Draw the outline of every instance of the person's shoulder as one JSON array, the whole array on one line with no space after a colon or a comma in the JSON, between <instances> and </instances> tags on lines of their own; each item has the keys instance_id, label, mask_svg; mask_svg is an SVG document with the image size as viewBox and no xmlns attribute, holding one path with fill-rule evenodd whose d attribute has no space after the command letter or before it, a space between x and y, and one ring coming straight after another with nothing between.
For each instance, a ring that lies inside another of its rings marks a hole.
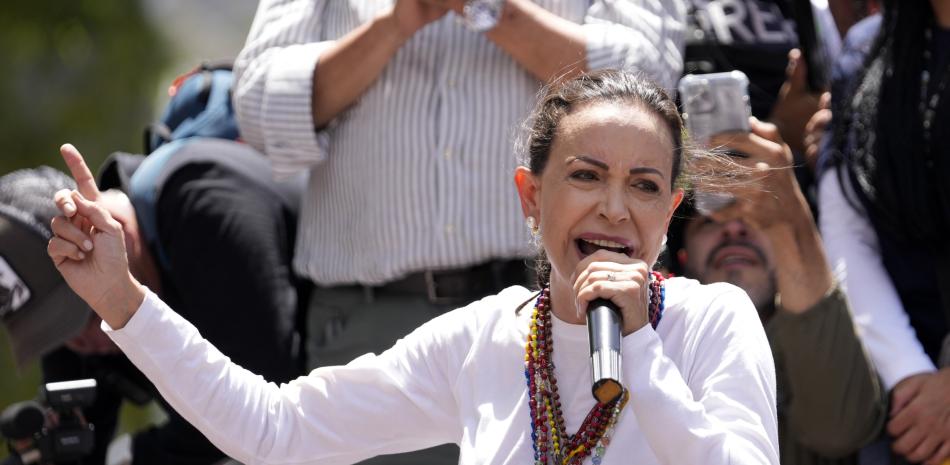
<instances>
[{"instance_id":1,"label":"person's shoulder","mask_svg":"<svg viewBox=\"0 0 950 465\"><path fill-rule=\"evenodd\" d=\"M680 340L687 359L695 363L699 360L707 360L732 354L743 353L743 357L752 357L766 366L772 366L771 353L765 331L755 307L744 290L734 285L722 282L707 284L702 284L694 280L682 278L675 278L668 281L667 292L668 298L666 312L658 328L665 339Z\"/></svg>"},{"instance_id":2,"label":"person's shoulder","mask_svg":"<svg viewBox=\"0 0 950 465\"><path fill-rule=\"evenodd\" d=\"M694 279L682 277L673 277L665 280L665 284L667 289L667 306L692 306L701 305L705 302L722 298L747 297L745 291L735 285L725 282L719 282L707 284L703 284Z\"/></svg>"},{"instance_id":3,"label":"person's shoulder","mask_svg":"<svg viewBox=\"0 0 950 465\"><path fill-rule=\"evenodd\" d=\"M758 325L758 314L752 302L744 290L730 283L722 282L703 284L695 280L681 277L666 279L666 315L679 315L686 321L705 326L732 320L755 321Z\"/></svg>"},{"instance_id":4,"label":"person's shoulder","mask_svg":"<svg viewBox=\"0 0 950 465\"><path fill-rule=\"evenodd\" d=\"M869 54L880 29L881 23L881 15L877 14L864 18L850 28L843 40L842 50L839 57L832 65L833 90L836 86L846 86L841 90L849 90L854 80L860 76L865 66L865 62Z\"/></svg>"},{"instance_id":5,"label":"person's shoulder","mask_svg":"<svg viewBox=\"0 0 950 465\"><path fill-rule=\"evenodd\" d=\"M480 326L500 321L507 320L522 314L530 313L533 301L539 292L530 290L522 286L511 286L496 294L487 296L458 309L454 313L458 313L459 317L471 319Z\"/></svg>"},{"instance_id":6,"label":"person's shoulder","mask_svg":"<svg viewBox=\"0 0 950 465\"><path fill-rule=\"evenodd\" d=\"M854 24L847 32L844 39L845 46L851 49L860 50L867 48L877 35L880 29L882 18L882 14L875 14L866 17Z\"/></svg>"},{"instance_id":7,"label":"person's shoulder","mask_svg":"<svg viewBox=\"0 0 950 465\"><path fill-rule=\"evenodd\" d=\"M513 286L496 293L440 315L419 327L415 332L420 336L450 344L470 345L480 338L489 337L504 340L509 338L522 339L521 329L527 331L527 324L520 325L515 322L529 319L537 291L533 291L520 286Z\"/></svg>"}]
</instances>

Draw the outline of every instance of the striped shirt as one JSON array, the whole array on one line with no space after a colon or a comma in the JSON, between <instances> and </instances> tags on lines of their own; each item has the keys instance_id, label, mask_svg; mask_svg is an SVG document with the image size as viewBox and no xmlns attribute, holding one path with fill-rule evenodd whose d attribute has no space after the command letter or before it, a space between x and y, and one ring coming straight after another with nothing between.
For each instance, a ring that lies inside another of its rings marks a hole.
<instances>
[{"instance_id":1,"label":"striped shirt","mask_svg":"<svg viewBox=\"0 0 950 465\"><path fill-rule=\"evenodd\" d=\"M315 132L311 109L312 74L322 51L333 41L392 6L393 0L263 0L236 65L235 105L243 137L270 157L275 174L286 177L309 170L308 190L302 201L294 267L320 285L347 283L380 284L420 270L464 267L493 259L529 256L531 251L512 177L517 161L513 147L518 128L530 110L541 83L483 35L467 30L452 13L420 30L404 44L361 98L323 129ZM638 70L672 88L682 68L685 8L679 0L536 0L543 7L575 23L582 23L587 41L587 63L590 69L619 68Z\"/></svg>"}]
</instances>

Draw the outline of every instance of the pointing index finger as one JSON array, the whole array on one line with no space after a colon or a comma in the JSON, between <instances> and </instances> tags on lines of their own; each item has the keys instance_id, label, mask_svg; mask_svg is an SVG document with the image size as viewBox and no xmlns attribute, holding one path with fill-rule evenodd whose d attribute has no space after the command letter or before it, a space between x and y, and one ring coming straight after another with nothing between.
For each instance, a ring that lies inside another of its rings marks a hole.
<instances>
[{"instance_id":1,"label":"pointing index finger","mask_svg":"<svg viewBox=\"0 0 950 465\"><path fill-rule=\"evenodd\" d=\"M68 143L61 146L60 151L63 158L73 177L77 184L77 189L85 198L93 201L98 200L100 192L96 184L95 179L78 150L71 144Z\"/></svg>"}]
</instances>

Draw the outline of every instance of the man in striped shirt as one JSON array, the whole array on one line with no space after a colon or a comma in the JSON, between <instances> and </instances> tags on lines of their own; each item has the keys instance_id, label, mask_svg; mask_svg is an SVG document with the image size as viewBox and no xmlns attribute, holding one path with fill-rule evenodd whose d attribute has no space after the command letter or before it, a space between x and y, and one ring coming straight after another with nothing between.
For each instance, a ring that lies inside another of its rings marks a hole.
<instances>
[{"instance_id":1,"label":"man in striped shirt","mask_svg":"<svg viewBox=\"0 0 950 465\"><path fill-rule=\"evenodd\" d=\"M308 171L308 191L303 199L293 267L316 283L309 316L311 366L346 363L356 355L387 349L394 341L431 317L508 285L525 283L524 258L532 254L511 176L517 164L513 140L541 85L558 77L601 68L636 69L671 89L682 69L685 5L679 0L262 0L247 42L236 63L235 105L243 138L269 156L276 176L288 177ZM415 455L411 463L426 463Z\"/></svg>"}]
</instances>

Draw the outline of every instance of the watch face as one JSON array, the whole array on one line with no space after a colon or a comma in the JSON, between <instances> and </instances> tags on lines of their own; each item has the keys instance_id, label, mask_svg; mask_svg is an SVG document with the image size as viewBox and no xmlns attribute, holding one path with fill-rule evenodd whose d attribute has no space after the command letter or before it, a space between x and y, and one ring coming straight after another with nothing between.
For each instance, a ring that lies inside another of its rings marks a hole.
<instances>
[{"instance_id":1,"label":"watch face","mask_svg":"<svg viewBox=\"0 0 950 465\"><path fill-rule=\"evenodd\" d=\"M477 32L483 32L492 28L497 24L503 5L503 0L470 0L466 2L463 10L466 26L470 29Z\"/></svg>"}]
</instances>

